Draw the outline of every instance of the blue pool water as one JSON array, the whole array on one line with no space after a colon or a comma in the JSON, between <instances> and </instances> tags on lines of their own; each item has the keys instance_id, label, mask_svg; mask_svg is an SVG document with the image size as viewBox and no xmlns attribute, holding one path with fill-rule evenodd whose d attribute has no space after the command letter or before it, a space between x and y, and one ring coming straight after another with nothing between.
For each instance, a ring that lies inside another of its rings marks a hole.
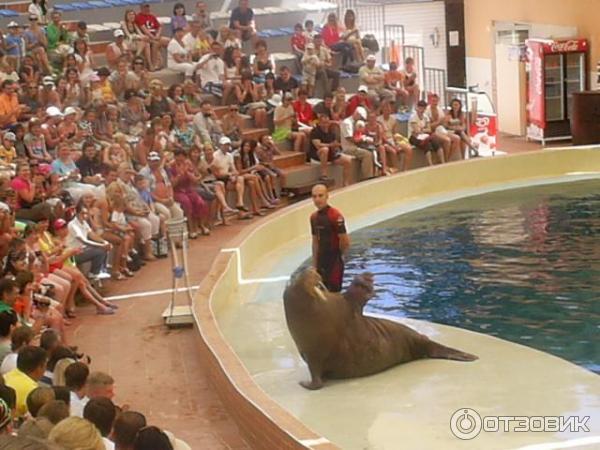
<instances>
[{"instance_id":1,"label":"blue pool water","mask_svg":"<svg viewBox=\"0 0 600 450\"><path fill-rule=\"evenodd\" d=\"M600 181L594 180L505 191L463 199L404 215L353 233L351 249L347 259L346 282L356 273L368 271L375 273L377 296L366 306L369 311L436 322L491 335L532 347L566 359L596 372L600 371Z\"/></svg>"}]
</instances>

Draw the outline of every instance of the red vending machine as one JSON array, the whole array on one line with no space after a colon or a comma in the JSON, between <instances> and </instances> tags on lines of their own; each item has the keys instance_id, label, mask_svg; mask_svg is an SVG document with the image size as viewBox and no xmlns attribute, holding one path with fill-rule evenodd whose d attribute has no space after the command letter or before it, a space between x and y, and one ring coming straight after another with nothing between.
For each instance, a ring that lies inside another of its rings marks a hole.
<instances>
[{"instance_id":1,"label":"red vending machine","mask_svg":"<svg viewBox=\"0 0 600 450\"><path fill-rule=\"evenodd\" d=\"M570 119L572 107L572 93L585 90L587 85L587 70L586 66L588 47L588 42L584 39L550 40L543 39L530 39L526 41L527 50L528 72L527 138L545 143L545 141L567 139L571 138Z\"/></svg>"}]
</instances>

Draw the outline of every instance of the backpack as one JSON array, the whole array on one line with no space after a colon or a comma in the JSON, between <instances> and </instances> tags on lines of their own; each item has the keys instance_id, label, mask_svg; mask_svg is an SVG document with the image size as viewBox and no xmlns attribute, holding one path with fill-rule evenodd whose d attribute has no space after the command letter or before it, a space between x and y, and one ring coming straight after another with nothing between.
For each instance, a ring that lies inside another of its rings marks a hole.
<instances>
[{"instance_id":1,"label":"backpack","mask_svg":"<svg viewBox=\"0 0 600 450\"><path fill-rule=\"evenodd\" d=\"M373 34L368 34L364 35L361 41L363 47L366 48L373 53L377 53L378 52L380 48L378 43L377 40Z\"/></svg>"}]
</instances>

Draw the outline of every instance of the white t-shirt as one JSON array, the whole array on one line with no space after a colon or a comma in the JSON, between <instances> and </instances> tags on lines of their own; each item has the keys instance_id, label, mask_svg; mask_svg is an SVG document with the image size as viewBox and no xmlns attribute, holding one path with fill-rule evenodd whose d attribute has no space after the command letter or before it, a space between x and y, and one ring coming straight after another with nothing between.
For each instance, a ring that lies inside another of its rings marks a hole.
<instances>
[{"instance_id":1,"label":"white t-shirt","mask_svg":"<svg viewBox=\"0 0 600 450\"><path fill-rule=\"evenodd\" d=\"M416 137L420 134L425 133L429 133L429 131L423 131L429 127L430 120L428 116L425 112L422 118L419 117L416 111L414 111L409 120L409 126L410 134Z\"/></svg>"},{"instance_id":2,"label":"white t-shirt","mask_svg":"<svg viewBox=\"0 0 600 450\"><path fill-rule=\"evenodd\" d=\"M445 115L446 115L444 109L440 106L438 104L437 108L438 116L438 120L444 121ZM428 118L430 122L433 122L434 120L432 116L432 105L428 105L425 111L425 114Z\"/></svg>"},{"instance_id":3,"label":"white t-shirt","mask_svg":"<svg viewBox=\"0 0 600 450\"><path fill-rule=\"evenodd\" d=\"M186 50L192 53L195 49L196 51L196 46L197 38L192 35L190 32L186 33L182 39L183 44Z\"/></svg>"},{"instance_id":4,"label":"white t-shirt","mask_svg":"<svg viewBox=\"0 0 600 450\"><path fill-rule=\"evenodd\" d=\"M348 138L352 139L354 131L354 119L350 116L342 121L340 124L340 133L342 149L351 148L355 147L354 143L347 140Z\"/></svg>"},{"instance_id":5,"label":"white t-shirt","mask_svg":"<svg viewBox=\"0 0 600 450\"><path fill-rule=\"evenodd\" d=\"M68 233L66 241L68 248L75 248L80 247L83 243L97 246L101 244L92 241L88 239L88 235L92 230L90 226L87 222L81 222L75 217L68 225Z\"/></svg>"},{"instance_id":6,"label":"white t-shirt","mask_svg":"<svg viewBox=\"0 0 600 450\"><path fill-rule=\"evenodd\" d=\"M214 152L214 153L212 166L217 169L212 172L218 177L226 175L224 174L229 174L235 171L234 156L230 153L225 153L220 149Z\"/></svg>"},{"instance_id":7,"label":"white t-shirt","mask_svg":"<svg viewBox=\"0 0 600 450\"><path fill-rule=\"evenodd\" d=\"M0 366L0 374L4 375L12 370L17 368L17 358L18 354L13 352L7 354L3 360L1 365Z\"/></svg>"},{"instance_id":8,"label":"white t-shirt","mask_svg":"<svg viewBox=\"0 0 600 450\"><path fill-rule=\"evenodd\" d=\"M80 399L76 393L70 391L70 416L78 417L83 418L83 412L85 405L89 402L89 398L86 396Z\"/></svg>"},{"instance_id":9,"label":"white t-shirt","mask_svg":"<svg viewBox=\"0 0 600 450\"><path fill-rule=\"evenodd\" d=\"M167 67L171 67L178 64L173 55L179 55L186 56L188 52L174 37L169 43L167 47Z\"/></svg>"},{"instance_id":10,"label":"white t-shirt","mask_svg":"<svg viewBox=\"0 0 600 450\"><path fill-rule=\"evenodd\" d=\"M222 83L222 79L224 75L225 67L224 61L219 57L214 58L212 54L205 54L200 59L198 63L201 67L196 71L200 76L201 82L201 86L205 87L207 83ZM206 64L202 64L206 62Z\"/></svg>"}]
</instances>

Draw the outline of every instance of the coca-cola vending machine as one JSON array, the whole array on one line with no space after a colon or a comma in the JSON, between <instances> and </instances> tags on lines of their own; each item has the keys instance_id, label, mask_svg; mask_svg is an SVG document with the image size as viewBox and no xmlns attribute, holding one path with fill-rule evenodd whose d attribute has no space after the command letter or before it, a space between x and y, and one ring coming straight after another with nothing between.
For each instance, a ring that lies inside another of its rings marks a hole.
<instances>
[{"instance_id":1,"label":"coca-cola vending machine","mask_svg":"<svg viewBox=\"0 0 600 450\"><path fill-rule=\"evenodd\" d=\"M586 90L587 82L587 73L586 64L589 45L586 39L568 39L562 40L530 39L526 41L528 73L527 138L545 143L544 141L569 139L571 137L570 122L572 107L572 93Z\"/></svg>"}]
</instances>

